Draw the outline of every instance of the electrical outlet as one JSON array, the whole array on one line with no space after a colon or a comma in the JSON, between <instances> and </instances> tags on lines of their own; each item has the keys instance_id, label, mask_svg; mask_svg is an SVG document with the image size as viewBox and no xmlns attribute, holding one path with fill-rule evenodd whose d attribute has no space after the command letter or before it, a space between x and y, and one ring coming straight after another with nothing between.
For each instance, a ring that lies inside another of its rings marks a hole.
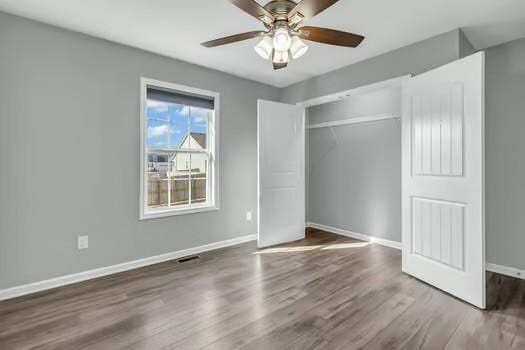
<instances>
[{"instance_id":1,"label":"electrical outlet","mask_svg":"<svg viewBox=\"0 0 525 350\"><path fill-rule=\"evenodd\" d=\"M77 245L77 247L79 250L86 249L89 247L89 243L88 236L86 235L80 235L82 236L78 236Z\"/></svg>"},{"instance_id":2,"label":"electrical outlet","mask_svg":"<svg viewBox=\"0 0 525 350\"><path fill-rule=\"evenodd\" d=\"M248 221L252 221L252 213L251 211L247 211L246 216L246 220Z\"/></svg>"}]
</instances>

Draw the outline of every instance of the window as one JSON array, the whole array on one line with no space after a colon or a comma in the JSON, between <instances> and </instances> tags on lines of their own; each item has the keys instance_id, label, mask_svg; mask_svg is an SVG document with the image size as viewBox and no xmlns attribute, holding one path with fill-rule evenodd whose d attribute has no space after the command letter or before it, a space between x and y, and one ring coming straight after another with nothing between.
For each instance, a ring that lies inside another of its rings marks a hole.
<instances>
[{"instance_id":1,"label":"window","mask_svg":"<svg viewBox=\"0 0 525 350\"><path fill-rule=\"evenodd\" d=\"M217 209L217 128L219 95L218 93L142 78L141 83L141 205L140 219L145 219Z\"/></svg>"}]
</instances>

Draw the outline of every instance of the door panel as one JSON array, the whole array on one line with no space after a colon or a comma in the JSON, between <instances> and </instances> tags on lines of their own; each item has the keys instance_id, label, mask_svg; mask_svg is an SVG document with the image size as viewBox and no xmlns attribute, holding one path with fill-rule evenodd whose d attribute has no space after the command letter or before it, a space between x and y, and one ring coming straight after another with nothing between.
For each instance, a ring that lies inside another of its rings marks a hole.
<instances>
[{"instance_id":1,"label":"door panel","mask_svg":"<svg viewBox=\"0 0 525 350\"><path fill-rule=\"evenodd\" d=\"M413 197L412 206L413 213L412 213L414 225L412 234L413 238L412 249L413 253L432 260L436 262L444 264L463 270L464 266L463 246L464 244L464 221L463 204L451 202L431 200L423 198Z\"/></svg>"},{"instance_id":2,"label":"door panel","mask_svg":"<svg viewBox=\"0 0 525 350\"><path fill-rule=\"evenodd\" d=\"M485 308L485 258L484 235L484 53L481 52L407 80L403 86L402 144L403 179L402 202L403 208L403 271L475 305L481 308Z\"/></svg>"},{"instance_id":3,"label":"door panel","mask_svg":"<svg viewBox=\"0 0 525 350\"><path fill-rule=\"evenodd\" d=\"M305 136L304 109L298 106L260 100L258 100L258 167L259 213L258 246L263 247L298 240L304 238L305 208L304 140Z\"/></svg>"},{"instance_id":4,"label":"door panel","mask_svg":"<svg viewBox=\"0 0 525 350\"><path fill-rule=\"evenodd\" d=\"M462 83L447 83L434 90L420 92L412 96L412 113L414 149L414 174L421 175L462 176L463 167L463 94Z\"/></svg>"}]
</instances>

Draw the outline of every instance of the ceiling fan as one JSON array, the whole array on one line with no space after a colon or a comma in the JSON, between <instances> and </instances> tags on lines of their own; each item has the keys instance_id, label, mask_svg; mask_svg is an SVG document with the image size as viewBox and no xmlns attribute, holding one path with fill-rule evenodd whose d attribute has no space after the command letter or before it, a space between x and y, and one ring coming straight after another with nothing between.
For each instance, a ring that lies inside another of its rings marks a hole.
<instances>
[{"instance_id":1,"label":"ceiling fan","mask_svg":"<svg viewBox=\"0 0 525 350\"><path fill-rule=\"evenodd\" d=\"M297 59L307 51L308 47L301 39L339 46L355 48L363 41L364 37L356 34L318 27L306 26L299 26L305 21L315 16L339 0L303 0L297 3L290 0L274 0L262 6L254 0L230 0L231 3L263 23L268 31L253 31L230 36L205 42L200 45L207 47L214 47L254 38L262 37L261 41L255 46L255 51L263 58L272 60L274 69L285 68L292 59Z\"/></svg>"}]
</instances>

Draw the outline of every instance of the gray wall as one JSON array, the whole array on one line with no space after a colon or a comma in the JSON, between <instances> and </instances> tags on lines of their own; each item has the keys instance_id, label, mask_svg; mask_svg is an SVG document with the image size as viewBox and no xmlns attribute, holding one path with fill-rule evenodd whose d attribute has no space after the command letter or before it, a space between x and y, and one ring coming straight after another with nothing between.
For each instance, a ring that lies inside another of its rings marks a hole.
<instances>
[{"instance_id":1,"label":"gray wall","mask_svg":"<svg viewBox=\"0 0 525 350\"><path fill-rule=\"evenodd\" d=\"M487 260L493 263L525 270L525 136L525 38L488 49L486 59L486 197L486 230Z\"/></svg>"},{"instance_id":2,"label":"gray wall","mask_svg":"<svg viewBox=\"0 0 525 350\"><path fill-rule=\"evenodd\" d=\"M399 120L387 120L374 122L308 130L308 150L307 221L357 232L395 241L401 241L401 132ZM309 124L352 118L367 115L389 113L400 116L401 112L401 88L389 88L361 95L352 96L343 100L309 108L308 113Z\"/></svg>"},{"instance_id":3,"label":"gray wall","mask_svg":"<svg viewBox=\"0 0 525 350\"><path fill-rule=\"evenodd\" d=\"M462 32L458 29L437 36L364 61L359 62L308 80L284 88L281 92L281 101L293 103L366 85L409 74L419 74L460 58L460 51L467 51L460 39Z\"/></svg>"},{"instance_id":4,"label":"gray wall","mask_svg":"<svg viewBox=\"0 0 525 350\"><path fill-rule=\"evenodd\" d=\"M459 30L459 56L461 57L465 57L470 55L476 52L475 48L472 45L468 39L465 35L463 31Z\"/></svg>"},{"instance_id":5,"label":"gray wall","mask_svg":"<svg viewBox=\"0 0 525 350\"><path fill-rule=\"evenodd\" d=\"M278 100L278 89L186 63L5 14L0 13L0 175L0 289L237 237L256 233L256 221L245 222L246 210L256 211L256 102L258 98ZM220 147L220 211L139 222L139 80L141 76L217 91L221 94ZM76 249L77 234L89 234L90 248L81 252Z\"/></svg>"}]
</instances>

